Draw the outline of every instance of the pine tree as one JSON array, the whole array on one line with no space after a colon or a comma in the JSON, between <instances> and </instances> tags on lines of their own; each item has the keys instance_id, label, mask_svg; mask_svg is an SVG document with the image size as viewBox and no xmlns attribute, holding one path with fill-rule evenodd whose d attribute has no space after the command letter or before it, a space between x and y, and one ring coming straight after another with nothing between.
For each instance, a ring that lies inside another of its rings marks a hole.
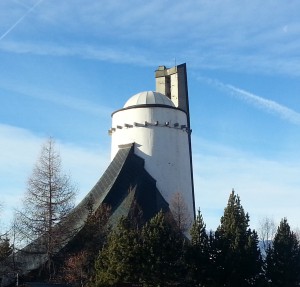
<instances>
[{"instance_id":1,"label":"pine tree","mask_svg":"<svg viewBox=\"0 0 300 287\"><path fill-rule=\"evenodd\" d=\"M187 256L186 260L188 265L189 273L188 279L190 280L193 286L206 286L206 284L209 280L210 277L209 272L210 268L209 251L209 238L206 231L206 226L203 220L202 213L201 215L200 208L190 231L191 239L188 249Z\"/></svg>"},{"instance_id":2,"label":"pine tree","mask_svg":"<svg viewBox=\"0 0 300 287\"><path fill-rule=\"evenodd\" d=\"M95 264L95 276L96 286L110 286L119 283L138 282L139 278L140 261L140 251L139 234L138 230L132 227L128 219L122 217L116 229L112 231L108 238L108 240L100 252Z\"/></svg>"},{"instance_id":3,"label":"pine tree","mask_svg":"<svg viewBox=\"0 0 300 287\"><path fill-rule=\"evenodd\" d=\"M161 211L143 226L141 230L134 220L122 217L116 229L112 230L105 245L100 252L95 265L95 280L97 286L109 286L122 283L127 283L142 282L147 286L164 286L184 281L185 277L184 252L184 239L182 234L179 234L177 229L168 221Z\"/></svg>"},{"instance_id":4,"label":"pine tree","mask_svg":"<svg viewBox=\"0 0 300 287\"><path fill-rule=\"evenodd\" d=\"M267 276L271 283L271 286L277 287L288 287L299 286L300 280L300 250L299 243L296 236L294 232L292 232L286 218L281 220L281 221L274 238L273 245L268 248L266 261L267 265Z\"/></svg>"},{"instance_id":5,"label":"pine tree","mask_svg":"<svg viewBox=\"0 0 300 287\"><path fill-rule=\"evenodd\" d=\"M213 244L214 248L215 263L215 267L217 283L222 286L257 286L260 279L261 281L262 263L261 255L258 246L258 238L256 232L251 230L249 227L249 215L244 210L240 202L239 196L232 191L229 198L227 206L221 219L221 224L216 230Z\"/></svg>"},{"instance_id":6,"label":"pine tree","mask_svg":"<svg viewBox=\"0 0 300 287\"><path fill-rule=\"evenodd\" d=\"M142 253L143 259L141 262L142 268L141 279L148 286L165 286L179 283L185 279L185 268L183 259L184 253L184 240L182 235L173 227L171 223L167 221L165 215L161 212L160 212L150 220L142 229Z\"/></svg>"},{"instance_id":7,"label":"pine tree","mask_svg":"<svg viewBox=\"0 0 300 287\"><path fill-rule=\"evenodd\" d=\"M4 260L5 259L11 254L13 249L12 248L11 243L10 245L10 240L7 238L1 238L0 236L0 261Z\"/></svg>"}]
</instances>

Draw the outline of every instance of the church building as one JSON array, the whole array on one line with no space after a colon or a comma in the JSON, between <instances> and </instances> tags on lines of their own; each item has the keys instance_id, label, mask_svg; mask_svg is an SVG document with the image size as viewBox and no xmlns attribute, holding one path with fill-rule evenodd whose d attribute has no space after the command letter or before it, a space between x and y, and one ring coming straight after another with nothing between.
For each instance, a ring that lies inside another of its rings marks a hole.
<instances>
[{"instance_id":1,"label":"church building","mask_svg":"<svg viewBox=\"0 0 300 287\"><path fill-rule=\"evenodd\" d=\"M142 212L143 220L147 221L161 210L169 212L169 205L175 194L180 194L184 201L191 219L195 219L195 212L191 139L191 132L189 108L187 78L186 63L170 68L159 66L155 73L156 91L145 91L132 96L125 103L122 108L112 113L112 122L108 132L111 137L111 162L99 180L87 195L74 209L67 220L61 224L75 232L73 235L60 238L60 248L57 253L70 244L77 233L84 228L87 218L91 212L96 212L101 205L105 204L111 207L110 224L114 225L121 216L128 216L133 206L138 206ZM14 264L18 265L20 275L25 275L39 268L45 263L46 257L41 250L43 239L42 236L14 255ZM12 282L10 276L2 278L2 285L6 286ZM2 268L9 268L9 263ZM88 209L87 206L92 206L92 210Z\"/></svg>"}]
</instances>

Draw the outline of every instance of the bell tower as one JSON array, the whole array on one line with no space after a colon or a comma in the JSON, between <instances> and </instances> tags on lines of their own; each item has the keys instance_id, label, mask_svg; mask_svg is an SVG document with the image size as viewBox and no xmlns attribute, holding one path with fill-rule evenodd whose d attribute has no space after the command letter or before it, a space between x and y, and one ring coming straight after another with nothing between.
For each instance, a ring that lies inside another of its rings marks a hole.
<instances>
[{"instance_id":1,"label":"bell tower","mask_svg":"<svg viewBox=\"0 0 300 287\"><path fill-rule=\"evenodd\" d=\"M194 197L193 168L192 157L191 136L190 117L189 104L188 91L187 74L186 63L184 63L174 67L168 68L164 66L159 66L155 73L156 87L156 91L161 93L167 96L174 104L178 108L182 110L186 113L187 117L187 127L189 131L188 139L189 143L189 150L190 164L191 176L193 199L194 201ZM195 207L195 202L193 202L193 203Z\"/></svg>"}]
</instances>

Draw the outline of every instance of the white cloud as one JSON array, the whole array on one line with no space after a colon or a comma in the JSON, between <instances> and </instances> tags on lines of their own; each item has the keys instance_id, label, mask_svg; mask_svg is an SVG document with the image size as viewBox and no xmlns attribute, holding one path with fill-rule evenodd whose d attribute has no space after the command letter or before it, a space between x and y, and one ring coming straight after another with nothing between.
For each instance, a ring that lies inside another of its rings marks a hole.
<instances>
[{"instance_id":1,"label":"white cloud","mask_svg":"<svg viewBox=\"0 0 300 287\"><path fill-rule=\"evenodd\" d=\"M26 182L38 157L40 150L42 144L46 139L27 130L7 125L0 124L0 157L1 161L0 170L0 176L1 188L0 192L1 198L4 204L3 213L6 222L11 219L14 208L20 207L22 197L26 189ZM72 179L79 189L78 201L82 199L96 183L109 163L108 153L109 147L93 146L84 147L69 143L63 142L57 139L57 147L60 152L62 160L63 170L71 175Z\"/></svg>"},{"instance_id":2,"label":"white cloud","mask_svg":"<svg viewBox=\"0 0 300 287\"><path fill-rule=\"evenodd\" d=\"M30 53L40 55L71 56L105 61L146 65L165 61L180 55L195 68L222 69L237 71L295 75L299 76L300 66L298 55L300 45L298 15L299 5L296 1L282 4L272 1L265 1L263 10L260 1L254 0L246 4L236 0L220 1L174 1L171 6L168 2L155 0L145 4L145 2L112 0L99 3L94 1L86 1L84 6L80 1L66 2L58 4L54 1L45 1L22 23L22 27L13 31L12 35L1 42L0 50L15 53ZM10 15L13 10L13 4L7 4L8 8L4 5L1 10L11 12L6 14ZM49 43L49 38L43 35L53 34L53 39L59 39L55 44ZM39 43L32 41L32 39L39 39ZM25 12L19 11L19 17ZM211 21L217 17L218 21ZM36 25L39 29L32 29Z\"/></svg>"},{"instance_id":3,"label":"white cloud","mask_svg":"<svg viewBox=\"0 0 300 287\"><path fill-rule=\"evenodd\" d=\"M298 188L300 181L298 174L300 167L299 163L288 159L284 162L276 160L269 160L261 158L224 146L198 138L194 138L194 169L196 200L196 206L201 208L207 227L213 229L217 227L232 188L240 195L244 208L250 214L251 226L256 228L260 219L266 216L272 217L279 222L282 217L286 216L291 224L296 227L300 213L297 202L299 202ZM20 206L22 196L26 188L26 181L38 156L41 145L45 140L42 136L36 135L27 130L0 124L0 153L1 163L0 168L1 198L4 203L4 218L11 219L13 208ZM78 195L78 201L83 198L94 185L103 173L109 162L109 147L92 146L86 147L64 142L57 139L57 146L61 154L64 170L71 175L74 182L78 184L80 191Z\"/></svg>"},{"instance_id":4,"label":"white cloud","mask_svg":"<svg viewBox=\"0 0 300 287\"><path fill-rule=\"evenodd\" d=\"M153 66L168 61L178 54L187 61L190 67L236 71L295 75L300 76L300 63L298 57L300 44L298 19L299 3L295 1L280 4L271 0L264 1L264 9L261 9L261 1L256 0L245 3L238 0L196 1L160 1L156 0L145 3L137 0L133 1L109 0L100 2L88 0L82 6L82 1L75 0L70 2L45 1L7 36L3 37L0 46L0 53L22 53L44 56L73 57L118 63ZM209 227L215 228L226 204L229 193L233 187L241 195L242 203L251 216L251 222L262 215L286 216L295 223L299 214L295 205L298 200L296 188L299 182L296 172L299 168L299 164L290 162L273 161L262 159L213 143L205 143L201 140L201 147L194 147L195 181L197 204L204 209L204 215ZM34 163L43 138L28 131L8 126L0 125L0 158L1 162L0 173L1 182L5 183L1 191L8 206L16 205L19 195L24 191L26 180ZM58 142L62 153L63 162L84 193L93 185L106 166L101 160L107 154L98 147L89 149ZM299 124L299 113L280 104L263 98L233 86L214 81L214 84L244 101L291 122ZM25 88L26 94L17 82L8 88L24 95L46 100L74 109L105 116L112 110L78 99L68 99L54 93ZM0 1L0 26L2 35L18 19L24 15L25 8L11 1ZM36 1L26 1L27 7L32 7ZM55 43L49 42L49 34Z\"/></svg>"},{"instance_id":5,"label":"white cloud","mask_svg":"<svg viewBox=\"0 0 300 287\"><path fill-rule=\"evenodd\" d=\"M78 184L79 192L77 199L77 204L84 197L97 182L100 178L107 167L110 161L110 146L104 147L100 145L84 147L68 143L63 143L58 141L57 144L60 151L61 155L64 165L64 170L69 172L74 182Z\"/></svg>"},{"instance_id":6,"label":"white cloud","mask_svg":"<svg viewBox=\"0 0 300 287\"><path fill-rule=\"evenodd\" d=\"M271 160L257 157L252 154L250 154L198 138L194 142L194 169L196 200L196 208L200 207L207 225L208 229L214 229L218 226L232 188L240 195L242 204L244 208L250 214L250 224L252 228L257 228L260 220L266 216L272 218L278 223L282 217L287 217L290 223L293 227L297 227L299 223L300 212L298 204L300 199L299 190L300 180L298 174L300 167L300 163L288 157L285 161L276 159Z\"/></svg>"},{"instance_id":7,"label":"white cloud","mask_svg":"<svg viewBox=\"0 0 300 287\"><path fill-rule=\"evenodd\" d=\"M119 49L120 48L111 47L103 45L103 46L98 45L96 46L88 45L79 43L75 45L70 44L60 45L49 43L22 42L18 41L5 41L0 45L0 49L4 52L11 52L21 54L32 54L45 56L72 57L78 57L86 59L91 59L100 61L104 61L116 63L126 63L142 65L146 65L146 66L151 65L151 60L145 55L149 52L142 50L136 50L135 48L131 47Z\"/></svg>"},{"instance_id":8,"label":"white cloud","mask_svg":"<svg viewBox=\"0 0 300 287\"><path fill-rule=\"evenodd\" d=\"M15 85L14 80L10 81L11 80L7 78L5 82L0 80L0 86L6 90L12 92L17 93L22 96L34 98L49 102L75 110L98 116L104 117L105 118L109 118L112 108L107 107L102 105L98 105L82 98L77 98L73 96L63 95L59 94L55 91L49 90L49 86L47 89L40 89L36 86L25 83L21 85Z\"/></svg>"},{"instance_id":9,"label":"white cloud","mask_svg":"<svg viewBox=\"0 0 300 287\"><path fill-rule=\"evenodd\" d=\"M292 226L296 227L300 212L298 207L299 197L298 188L300 184L298 173L300 165L296 160L287 157L285 161L275 159L271 160L257 157L238 150L199 138L193 138L195 187L196 195L196 207L200 207L208 228L216 229L232 188L240 195L244 208L250 214L251 226L256 228L260 219L266 216L274 218L278 223L282 217L286 216ZM38 156L41 145L45 140L42 136L36 135L27 130L0 124L0 153L1 163L0 168L1 198L4 203L4 217L8 219L11 217L13 208L20 206L22 196L26 187L26 181ZM78 184L80 190L78 201L84 197L102 175L109 162L109 147L92 146L86 147L64 142L57 139L57 145L62 157L64 170L70 173L74 182Z\"/></svg>"}]
</instances>

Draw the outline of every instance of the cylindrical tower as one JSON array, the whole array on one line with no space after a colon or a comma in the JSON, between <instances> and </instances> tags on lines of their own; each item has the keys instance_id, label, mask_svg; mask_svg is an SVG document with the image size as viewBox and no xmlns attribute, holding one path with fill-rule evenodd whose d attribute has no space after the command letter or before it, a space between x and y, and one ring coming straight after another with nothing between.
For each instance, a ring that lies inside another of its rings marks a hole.
<instances>
[{"instance_id":1,"label":"cylindrical tower","mask_svg":"<svg viewBox=\"0 0 300 287\"><path fill-rule=\"evenodd\" d=\"M115 111L112 115L112 127L110 131L112 138L111 159L113 159L120 147L125 144L134 143L134 153L145 160L145 168L148 172L156 181L157 187L163 196L169 203L175 193L180 193L184 199L192 219L194 218L193 183L192 183L190 159L188 118L186 112L176 107L168 97L158 92L143 92L133 96L127 101L122 109Z\"/></svg>"}]
</instances>

